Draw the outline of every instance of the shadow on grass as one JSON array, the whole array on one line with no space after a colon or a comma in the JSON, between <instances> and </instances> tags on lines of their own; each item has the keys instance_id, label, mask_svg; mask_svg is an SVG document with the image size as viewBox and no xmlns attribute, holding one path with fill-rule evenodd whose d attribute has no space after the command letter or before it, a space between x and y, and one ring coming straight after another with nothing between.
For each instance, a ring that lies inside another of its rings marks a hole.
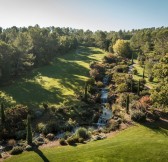
<instances>
[{"instance_id":1,"label":"shadow on grass","mask_svg":"<svg viewBox=\"0 0 168 162\"><path fill-rule=\"evenodd\" d=\"M142 78L143 76L143 75L138 73L138 74L135 75Z\"/></svg>"},{"instance_id":2,"label":"shadow on grass","mask_svg":"<svg viewBox=\"0 0 168 162\"><path fill-rule=\"evenodd\" d=\"M12 86L2 88L2 91L8 95L13 97L14 100L18 103L24 104L30 106L36 107L37 106L43 102L54 103L63 102L66 96L62 92L63 88L64 89L76 92L76 91L80 90L78 89L84 85L84 80L81 78L89 76L89 69L75 62L63 62L62 60L58 60L53 64L55 65L46 66L43 68L35 69L31 76L28 77L21 80L21 79ZM52 83L50 89L47 89L42 85L47 84L40 79L41 76L46 77L50 79L56 79L62 86L57 88L56 83ZM40 80L38 83L36 80L36 78Z\"/></svg>"},{"instance_id":3,"label":"shadow on grass","mask_svg":"<svg viewBox=\"0 0 168 162\"><path fill-rule=\"evenodd\" d=\"M50 162L47 158L43 153L42 151L37 148L33 150L33 151L39 155L44 162Z\"/></svg>"},{"instance_id":4,"label":"shadow on grass","mask_svg":"<svg viewBox=\"0 0 168 162\"><path fill-rule=\"evenodd\" d=\"M21 79L16 80L14 84L10 86L2 88L2 91L6 94L13 97L14 100L18 103L26 105L30 107L37 107L44 102L46 102L52 104L60 103L67 99L67 96L68 95L62 93L67 92L69 93L67 94L71 94L72 90L75 93L79 91L80 88L84 87L85 78L89 76L89 69L87 68L85 63L89 63L90 61L94 61L96 60L88 57L94 53L98 53L99 54L103 52L99 51L95 51L90 48L80 47L79 52L80 53L77 53L73 52L73 53L62 56L55 61L52 65L49 65L44 67L38 68L34 70L26 76ZM43 80L43 77L47 77L45 78L49 81ZM49 83L49 88L44 86L48 85ZM79 61L78 60L82 62L76 62L74 61ZM50 81L51 78L52 84ZM53 82L56 81L56 83Z\"/></svg>"},{"instance_id":5,"label":"shadow on grass","mask_svg":"<svg viewBox=\"0 0 168 162\"><path fill-rule=\"evenodd\" d=\"M147 127L153 130L154 132L164 134L162 135L168 136L168 122L166 122L162 120L157 120L159 121L151 122L146 122L142 124L141 122L142 125Z\"/></svg>"},{"instance_id":6,"label":"shadow on grass","mask_svg":"<svg viewBox=\"0 0 168 162\"><path fill-rule=\"evenodd\" d=\"M6 93L11 96L12 96L14 100L18 103L19 103L30 106L31 107L35 107L44 102L46 102L55 103L59 101L62 102L63 100L63 95L59 89L55 89L51 91L47 90L41 86L41 85L34 82L22 82L17 86L13 88L15 89L6 89L5 92Z\"/></svg>"},{"instance_id":7,"label":"shadow on grass","mask_svg":"<svg viewBox=\"0 0 168 162\"><path fill-rule=\"evenodd\" d=\"M163 112L160 112L160 119L159 119L155 121L153 121L149 119L150 120L143 123L139 123L142 125L149 128L155 132L158 133L162 134L166 136L168 136L168 114Z\"/></svg>"},{"instance_id":8,"label":"shadow on grass","mask_svg":"<svg viewBox=\"0 0 168 162\"><path fill-rule=\"evenodd\" d=\"M75 143L71 144L69 145L75 147L78 145Z\"/></svg>"}]
</instances>

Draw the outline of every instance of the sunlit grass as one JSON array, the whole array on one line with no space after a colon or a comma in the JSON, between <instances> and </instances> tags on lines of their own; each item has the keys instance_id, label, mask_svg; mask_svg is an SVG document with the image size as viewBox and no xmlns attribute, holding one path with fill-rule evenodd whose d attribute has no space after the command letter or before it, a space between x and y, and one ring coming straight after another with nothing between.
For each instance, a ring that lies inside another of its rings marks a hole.
<instances>
[{"instance_id":1,"label":"sunlit grass","mask_svg":"<svg viewBox=\"0 0 168 162\"><path fill-rule=\"evenodd\" d=\"M137 60L134 60L134 64L135 62L134 67L136 70L137 68L138 74L137 75L133 75L133 79L137 80L137 82L140 78L141 80L143 76L143 68L139 65ZM152 89L153 88L157 85L157 81L155 78L154 81L150 82L149 82L146 72L145 73L146 86L147 86Z\"/></svg>"},{"instance_id":2,"label":"sunlit grass","mask_svg":"<svg viewBox=\"0 0 168 162\"><path fill-rule=\"evenodd\" d=\"M100 49L92 47L81 47L78 49L70 52L59 57L49 65L44 67L38 68L27 74L24 78L15 80L12 85L0 88L1 97L3 93L3 95L7 101L15 103L19 103L27 105L31 107L37 107L46 101L49 105L58 105L62 103L66 100L71 100L75 97L77 92L84 88L84 82L88 79L89 75L89 66L90 62L95 61L99 61L103 58L106 53Z\"/></svg>"},{"instance_id":3,"label":"sunlit grass","mask_svg":"<svg viewBox=\"0 0 168 162\"><path fill-rule=\"evenodd\" d=\"M168 136L166 134L167 130L159 129L151 129L141 125L137 125L119 133L115 136L101 141L91 142L87 144L84 144L76 146L53 147L41 149L38 153L33 151L24 153L5 160L5 162L16 162L20 161L29 162L43 162L44 160L52 162L102 162L121 161L126 162L130 161L134 162L138 161L145 162L153 161L154 162L166 162L168 158L168 139L167 141Z\"/></svg>"}]
</instances>

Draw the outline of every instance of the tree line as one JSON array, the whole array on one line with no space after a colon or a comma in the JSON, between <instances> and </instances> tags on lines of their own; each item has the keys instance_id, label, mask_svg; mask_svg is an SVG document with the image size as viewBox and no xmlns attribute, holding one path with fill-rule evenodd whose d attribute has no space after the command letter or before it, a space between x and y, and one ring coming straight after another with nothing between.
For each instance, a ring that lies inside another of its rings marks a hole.
<instances>
[{"instance_id":1,"label":"tree line","mask_svg":"<svg viewBox=\"0 0 168 162\"><path fill-rule=\"evenodd\" d=\"M134 29L130 31L121 30L117 31L119 32L113 31L108 32L99 30L95 32L88 30L67 28L53 27L48 27L42 28L38 25L33 26L19 28L15 26L6 29L0 28L0 83L5 82L11 79L21 75L29 71L35 67L46 65L53 61L53 59L63 54L68 53L68 51L75 49L80 45L87 46L93 46L98 47L111 53L117 53L123 57L131 58L137 56L140 65L145 68L146 74L151 81L155 78L158 78L159 83L165 86L167 85L167 62L164 60L167 60L168 46L168 28L164 27L156 28ZM160 77L161 74L164 77Z\"/></svg>"},{"instance_id":2,"label":"tree line","mask_svg":"<svg viewBox=\"0 0 168 162\"><path fill-rule=\"evenodd\" d=\"M156 87L151 91L151 98L152 100L157 106L166 108L168 105L168 53L168 28L160 27L162 28L153 28L138 30L134 33L130 40L130 44L133 51L137 54L138 58L137 58L139 63L143 68L145 72L145 74L148 78L149 82L155 80L155 82L158 82ZM144 76L144 71L143 74Z\"/></svg>"},{"instance_id":3,"label":"tree line","mask_svg":"<svg viewBox=\"0 0 168 162\"><path fill-rule=\"evenodd\" d=\"M33 27L23 28L19 28L15 27L4 29L1 28L0 33L0 77L1 81L5 81L11 79L12 77L16 77L30 70L34 67L45 65L50 63L53 59L55 57L60 54L62 54L68 51L77 47L78 43L77 39L75 36L75 31L72 31L68 28L41 28L37 25Z\"/></svg>"},{"instance_id":4,"label":"tree line","mask_svg":"<svg viewBox=\"0 0 168 162\"><path fill-rule=\"evenodd\" d=\"M4 29L0 27L0 83L5 82L20 75L25 73L35 67L49 64L54 58L62 54L66 53L70 50L77 48L78 45L89 46L93 46L98 47L107 51L108 51L112 44L113 44L119 39L124 39L128 40L132 37L132 32L128 31L128 32L120 30L119 32L105 32L99 30L95 32L88 30L85 31L82 29L63 28L57 27L48 27L42 28L38 25L33 26L25 27L19 27L13 26L14 27Z\"/></svg>"}]
</instances>

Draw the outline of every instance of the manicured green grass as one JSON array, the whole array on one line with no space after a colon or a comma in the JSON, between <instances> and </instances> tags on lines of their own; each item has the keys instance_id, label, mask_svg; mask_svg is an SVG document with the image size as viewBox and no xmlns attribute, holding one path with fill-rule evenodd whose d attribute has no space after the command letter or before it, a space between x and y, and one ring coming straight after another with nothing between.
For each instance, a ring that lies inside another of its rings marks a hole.
<instances>
[{"instance_id":1,"label":"manicured green grass","mask_svg":"<svg viewBox=\"0 0 168 162\"><path fill-rule=\"evenodd\" d=\"M126 130L122 131L115 136L104 140L100 141L91 142L87 144L83 144L75 146L71 146L55 147L41 149L36 151L26 152L20 155L14 156L4 161L6 162L43 162L43 161L47 162L47 160L51 162L111 162L116 161L131 162L129 161L136 162L167 162L168 160L168 131L162 128L158 129L151 129L141 125L137 125L132 127L131 127Z\"/></svg>"},{"instance_id":2,"label":"manicured green grass","mask_svg":"<svg viewBox=\"0 0 168 162\"><path fill-rule=\"evenodd\" d=\"M81 47L78 49L70 52L66 54L61 56L55 60L50 65L36 69L23 78L14 81L12 85L0 88L0 95L5 97L9 102L14 102L24 104L30 107L37 107L44 102L46 102L51 105L58 105L62 103L69 102L74 99L74 97L79 90L84 88L84 81L88 79L89 73L89 63L92 61L97 61L101 60L106 53L98 48L89 47L89 48L85 47Z\"/></svg>"},{"instance_id":3,"label":"manicured green grass","mask_svg":"<svg viewBox=\"0 0 168 162\"><path fill-rule=\"evenodd\" d=\"M137 68L138 74L137 75L133 75L133 78L138 81L140 79L142 79L143 73L143 68L139 65L137 60L134 60L134 64L135 62L134 67L136 70ZM152 89L153 88L157 85L157 82L154 78L154 81L150 82L149 82L146 72L145 73L146 86L147 86Z\"/></svg>"}]
</instances>

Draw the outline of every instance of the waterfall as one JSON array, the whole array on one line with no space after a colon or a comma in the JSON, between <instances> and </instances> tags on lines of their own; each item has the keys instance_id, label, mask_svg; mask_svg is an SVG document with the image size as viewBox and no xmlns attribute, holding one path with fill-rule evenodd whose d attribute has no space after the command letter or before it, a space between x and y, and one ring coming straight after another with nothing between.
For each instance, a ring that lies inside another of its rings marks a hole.
<instances>
[{"instance_id":1,"label":"waterfall","mask_svg":"<svg viewBox=\"0 0 168 162\"><path fill-rule=\"evenodd\" d=\"M112 118L112 111L108 109L107 110L106 103L108 103L108 89L106 88L102 88L101 91L101 102L102 112L103 112L98 120L97 126L98 124L98 126L102 126L106 125L107 121ZM108 85L108 81L109 77L107 76L106 75L103 79L103 83L106 87Z\"/></svg>"}]
</instances>

